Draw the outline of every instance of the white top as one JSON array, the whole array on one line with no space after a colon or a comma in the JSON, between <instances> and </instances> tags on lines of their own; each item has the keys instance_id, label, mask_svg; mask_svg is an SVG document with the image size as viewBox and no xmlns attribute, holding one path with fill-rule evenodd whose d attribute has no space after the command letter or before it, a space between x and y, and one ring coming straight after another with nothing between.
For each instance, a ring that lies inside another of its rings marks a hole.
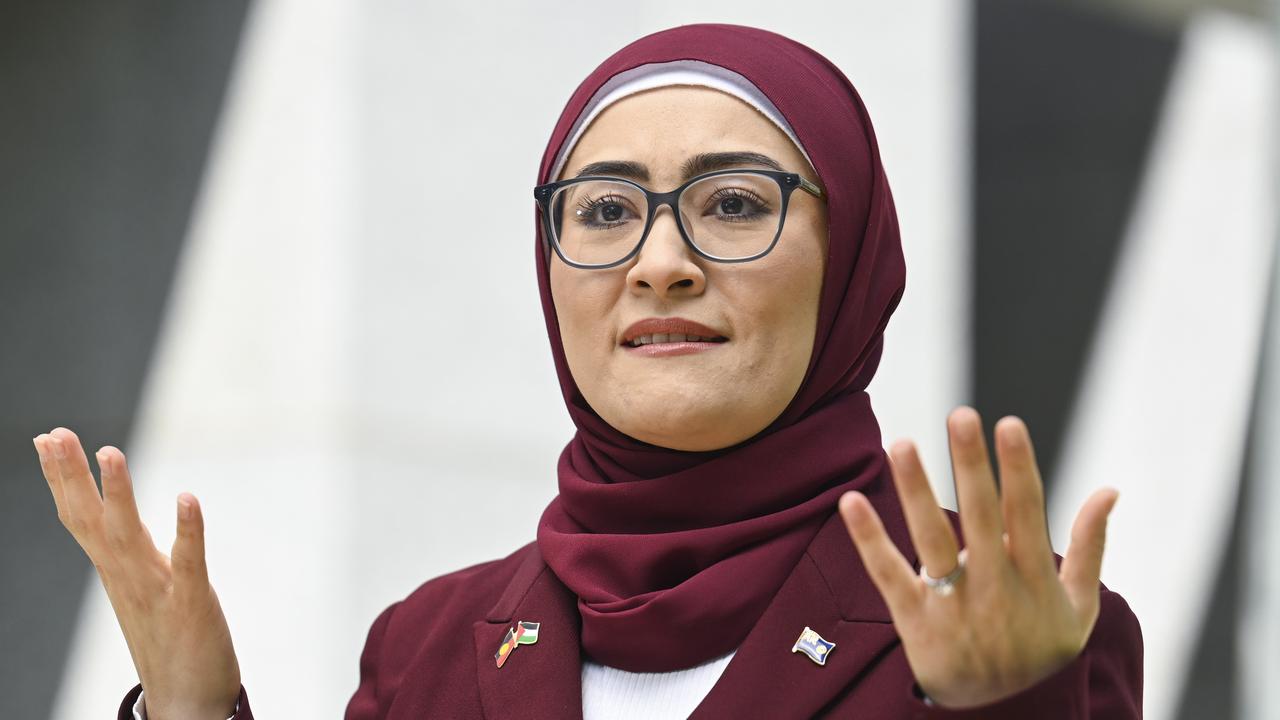
<instances>
[{"instance_id":1,"label":"white top","mask_svg":"<svg viewBox=\"0 0 1280 720\"><path fill-rule=\"evenodd\" d=\"M690 668L667 672L631 672L606 666L584 658L581 675L583 720L686 720L719 678L736 651L731 652ZM135 720L147 720L141 692L132 711Z\"/></svg>"},{"instance_id":2,"label":"white top","mask_svg":"<svg viewBox=\"0 0 1280 720\"><path fill-rule=\"evenodd\" d=\"M584 658L582 670L582 703L584 720L686 720L716 682L736 651L731 652L690 668L667 672L631 672L605 666Z\"/></svg>"}]
</instances>

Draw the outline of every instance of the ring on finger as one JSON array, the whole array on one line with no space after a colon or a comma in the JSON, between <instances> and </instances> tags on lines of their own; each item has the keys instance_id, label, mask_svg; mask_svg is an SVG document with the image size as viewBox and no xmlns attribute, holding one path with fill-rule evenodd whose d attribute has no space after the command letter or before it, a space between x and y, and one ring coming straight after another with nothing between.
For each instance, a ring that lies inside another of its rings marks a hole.
<instances>
[{"instance_id":1,"label":"ring on finger","mask_svg":"<svg viewBox=\"0 0 1280 720\"><path fill-rule=\"evenodd\" d=\"M956 567L945 576L936 578L928 574L926 567L922 564L919 570L919 574L925 585L942 596L948 596L953 593L955 585L962 575L966 564L967 548L962 548L957 555Z\"/></svg>"}]
</instances>

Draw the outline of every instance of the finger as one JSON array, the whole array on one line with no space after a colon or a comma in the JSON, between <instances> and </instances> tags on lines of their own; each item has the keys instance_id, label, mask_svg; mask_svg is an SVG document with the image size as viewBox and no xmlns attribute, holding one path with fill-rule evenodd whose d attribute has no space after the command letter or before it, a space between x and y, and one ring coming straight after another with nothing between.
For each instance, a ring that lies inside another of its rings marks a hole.
<instances>
[{"instance_id":1,"label":"finger","mask_svg":"<svg viewBox=\"0 0 1280 720\"><path fill-rule=\"evenodd\" d=\"M889 454L895 484L904 512L911 538L923 565L931 576L943 577L956 568L959 545L950 523L936 500L914 443L908 440L900 440L891 446Z\"/></svg>"},{"instance_id":2,"label":"finger","mask_svg":"<svg viewBox=\"0 0 1280 720\"><path fill-rule=\"evenodd\" d=\"M918 592L919 581L909 564L888 536L878 515L866 497L857 491L848 491L838 501L839 510L860 557L872 580L894 614L912 609L918 602L920 596Z\"/></svg>"},{"instance_id":3,"label":"finger","mask_svg":"<svg viewBox=\"0 0 1280 720\"><path fill-rule=\"evenodd\" d=\"M1000 495L1010 554L1016 566L1024 573L1035 573L1047 578L1057 575L1048 533L1042 480L1026 423L1016 416L1005 416L995 426L996 446L1000 476Z\"/></svg>"},{"instance_id":4,"label":"finger","mask_svg":"<svg viewBox=\"0 0 1280 720\"><path fill-rule=\"evenodd\" d=\"M104 522L107 539L117 549L126 550L136 546L144 537L144 527L139 515L130 475L124 454L114 446L104 446L95 454L100 471L105 509Z\"/></svg>"},{"instance_id":5,"label":"finger","mask_svg":"<svg viewBox=\"0 0 1280 720\"><path fill-rule=\"evenodd\" d=\"M66 503L61 481L60 472L57 467L48 433L41 433L33 439L38 455L41 468L54 499L60 521L66 524Z\"/></svg>"},{"instance_id":6,"label":"finger","mask_svg":"<svg viewBox=\"0 0 1280 720\"><path fill-rule=\"evenodd\" d=\"M171 563L174 575L175 589L177 593L191 596L208 584L205 554L203 517L200 506L194 495L187 493L180 493L177 500L177 532L173 546Z\"/></svg>"},{"instance_id":7,"label":"finger","mask_svg":"<svg viewBox=\"0 0 1280 720\"><path fill-rule=\"evenodd\" d=\"M51 443L66 502L69 527L75 532L82 532L98 527L102 519L103 502L78 436L67 428L59 427L50 432Z\"/></svg>"},{"instance_id":8,"label":"finger","mask_svg":"<svg viewBox=\"0 0 1280 720\"><path fill-rule=\"evenodd\" d=\"M1098 612L1098 590L1105 539L1107 519L1118 498L1118 491L1113 488L1104 488L1094 492L1085 502L1072 525L1070 544L1062 562L1059 574L1069 599L1086 627L1091 629Z\"/></svg>"},{"instance_id":9,"label":"finger","mask_svg":"<svg viewBox=\"0 0 1280 720\"><path fill-rule=\"evenodd\" d=\"M948 416L948 427L950 450L957 495L961 525L971 562L985 562L992 558L1003 557L1003 528L994 476L990 463L980 417L976 410L968 406L960 406Z\"/></svg>"}]
</instances>

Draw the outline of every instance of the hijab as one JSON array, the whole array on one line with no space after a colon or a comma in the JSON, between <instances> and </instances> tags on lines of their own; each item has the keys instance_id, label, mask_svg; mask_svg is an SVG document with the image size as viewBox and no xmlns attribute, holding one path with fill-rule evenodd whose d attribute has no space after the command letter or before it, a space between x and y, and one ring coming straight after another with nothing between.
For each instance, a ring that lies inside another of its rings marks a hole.
<instances>
[{"instance_id":1,"label":"hijab","mask_svg":"<svg viewBox=\"0 0 1280 720\"><path fill-rule=\"evenodd\" d=\"M535 542L550 570L578 597L582 650L598 663L634 672L660 672L690 667L736 649L765 609L843 493L854 488L866 492L891 481L877 421L866 390L882 355L884 329L905 288L905 267L895 209L868 112L850 81L828 59L797 41L763 29L731 24L706 23L677 26L641 37L605 59L574 91L554 128L540 164L538 184L554 180L563 149L586 125L587 116L610 91L656 64L698 61L741 76L776 109L805 151L826 190L829 239L814 345L804 379L786 409L763 431L732 446L708 451L679 451L640 441L613 428L590 407L578 388L567 365L550 288L548 242L535 215L538 285L549 339L562 394L576 431L557 461L558 494L541 513Z\"/></svg>"}]
</instances>

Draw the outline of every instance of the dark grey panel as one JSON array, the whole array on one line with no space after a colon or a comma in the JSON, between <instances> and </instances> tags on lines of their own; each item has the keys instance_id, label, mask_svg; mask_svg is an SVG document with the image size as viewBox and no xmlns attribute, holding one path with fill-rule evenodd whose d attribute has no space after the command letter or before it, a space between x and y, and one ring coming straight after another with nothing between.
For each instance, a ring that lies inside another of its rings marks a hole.
<instances>
[{"instance_id":1,"label":"dark grey panel","mask_svg":"<svg viewBox=\"0 0 1280 720\"><path fill-rule=\"evenodd\" d=\"M106 443L126 449L138 399L247 10L245 0L170 3L117 0L110 2L6 2L0 9L0 564L0 694L9 717L46 718L57 687L86 581L98 582L86 557L59 523L30 438L61 423L78 432L91 452Z\"/></svg>"},{"instance_id":2,"label":"dark grey panel","mask_svg":"<svg viewBox=\"0 0 1280 720\"><path fill-rule=\"evenodd\" d=\"M975 400L990 427L1003 414L1019 414L1029 422L1048 484L1052 482L1062 440L1123 234L1129 219L1180 43L1178 27L1141 22L1062 3L1015 0L978 0L976 30L975 273ZM1235 717L1236 625L1238 618L1240 532L1238 521L1217 578L1213 597L1181 701L1179 719Z\"/></svg>"},{"instance_id":3,"label":"dark grey panel","mask_svg":"<svg viewBox=\"0 0 1280 720\"><path fill-rule=\"evenodd\" d=\"M1001 415L1016 414L1026 419L1050 484L1068 416L1125 225L1128 221L1178 43L1176 35L1122 22L1113 16L1052 3L1021 0L980 0L976 3L975 234L975 400L989 429Z\"/></svg>"}]
</instances>

